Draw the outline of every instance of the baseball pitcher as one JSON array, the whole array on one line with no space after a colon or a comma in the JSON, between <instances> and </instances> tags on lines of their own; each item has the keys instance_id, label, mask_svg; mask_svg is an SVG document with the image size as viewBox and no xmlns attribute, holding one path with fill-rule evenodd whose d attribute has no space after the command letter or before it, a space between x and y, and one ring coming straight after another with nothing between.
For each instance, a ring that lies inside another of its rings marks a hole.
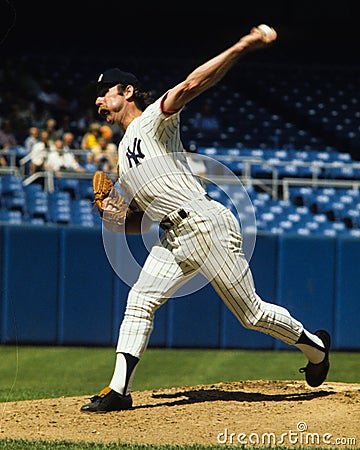
<instances>
[{"instance_id":1,"label":"baseball pitcher","mask_svg":"<svg viewBox=\"0 0 360 450\"><path fill-rule=\"evenodd\" d=\"M115 68L104 71L98 78L96 104L100 115L109 125L118 124L124 133L118 148L118 178L123 194L114 191L103 173L97 172L93 177L95 199L105 226L113 231L129 233L144 233L157 221L163 232L158 243L151 249L138 278L128 294L125 313L119 331L114 372L108 386L90 399L90 402L80 407L83 412L105 412L132 408L131 385L137 363L146 349L153 326L155 311L162 305L183 285L198 273L206 277L242 326L267 334L296 347L303 352L309 362L302 370L309 386L319 386L326 378L329 368L330 335L322 329L311 333L283 307L266 302L257 294L249 266L242 249L242 234L237 218L225 206L209 197L204 186L190 170L182 144L179 129L180 114L186 104L219 82L232 67L247 53L268 47L277 40L277 32L269 26L259 25L224 51L195 69L186 79L167 91L156 100L152 99L150 93L142 91L139 81L134 74Z\"/></svg>"}]
</instances>

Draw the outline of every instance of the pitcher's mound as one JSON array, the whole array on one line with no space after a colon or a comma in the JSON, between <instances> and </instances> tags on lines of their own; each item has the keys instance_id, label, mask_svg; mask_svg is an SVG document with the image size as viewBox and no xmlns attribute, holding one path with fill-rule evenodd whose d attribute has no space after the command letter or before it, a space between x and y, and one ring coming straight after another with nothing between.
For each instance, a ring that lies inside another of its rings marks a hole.
<instances>
[{"instance_id":1,"label":"pitcher's mound","mask_svg":"<svg viewBox=\"0 0 360 450\"><path fill-rule=\"evenodd\" d=\"M67 397L28 401L1 403L0 438L21 438L35 440L57 440L154 444L196 444L213 445L222 444L242 446L267 445L315 447L358 447L360 443L360 384L325 383L318 388L309 388L303 381L272 381L256 380L181 387L137 392L133 392L134 409L104 414L88 414L80 412L81 404L88 402L88 397Z\"/></svg>"}]
</instances>

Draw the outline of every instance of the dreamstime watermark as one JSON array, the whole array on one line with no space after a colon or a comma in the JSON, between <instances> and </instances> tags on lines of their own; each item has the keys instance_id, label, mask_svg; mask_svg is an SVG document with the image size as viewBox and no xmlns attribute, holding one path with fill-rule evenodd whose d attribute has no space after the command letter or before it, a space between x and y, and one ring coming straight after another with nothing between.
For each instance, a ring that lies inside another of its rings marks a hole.
<instances>
[{"instance_id":1,"label":"dreamstime watermark","mask_svg":"<svg viewBox=\"0 0 360 450\"><path fill-rule=\"evenodd\" d=\"M246 433L242 432L238 433L232 432L226 427L223 432L218 433L217 438L217 444L236 445L264 445L268 446L289 445L293 445L297 444L304 445L317 445L356 446L356 437L336 437L331 433L326 432L322 434L315 432L308 431L308 424L302 421L297 423L296 430L288 430L280 434L270 431L261 433L255 432Z\"/></svg>"}]
</instances>

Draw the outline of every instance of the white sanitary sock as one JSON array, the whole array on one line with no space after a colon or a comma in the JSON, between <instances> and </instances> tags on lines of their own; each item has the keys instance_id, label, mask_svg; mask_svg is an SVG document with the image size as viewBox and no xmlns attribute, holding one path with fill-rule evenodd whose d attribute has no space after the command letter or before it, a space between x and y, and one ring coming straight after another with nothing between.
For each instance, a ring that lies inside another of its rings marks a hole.
<instances>
[{"instance_id":1,"label":"white sanitary sock","mask_svg":"<svg viewBox=\"0 0 360 450\"><path fill-rule=\"evenodd\" d=\"M305 336L310 342L309 344L305 343L296 343L295 346L301 350L307 357L311 363L316 364L321 363L324 359L325 355L325 351L324 345L321 339L317 336L305 330L304 331ZM310 345L312 341L316 345L314 346Z\"/></svg>"},{"instance_id":2,"label":"white sanitary sock","mask_svg":"<svg viewBox=\"0 0 360 450\"><path fill-rule=\"evenodd\" d=\"M135 367L138 361L138 359L129 354L117 353L115 367L114 371L109 387L115 391L123 395L129 394L131 387L135 371Z\"/></svg>"}]
</instances>

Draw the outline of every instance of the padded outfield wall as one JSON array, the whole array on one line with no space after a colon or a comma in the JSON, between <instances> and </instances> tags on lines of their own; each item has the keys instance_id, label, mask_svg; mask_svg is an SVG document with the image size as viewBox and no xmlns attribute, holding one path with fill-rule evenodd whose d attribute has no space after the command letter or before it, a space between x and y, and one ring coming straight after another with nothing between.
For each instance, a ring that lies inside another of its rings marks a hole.
<instances>
[{"instance_id":1,"label":"padded outfield wall","mask_svg":"<svg viewBox=\"0 0 360 450\"><path fill-rule=\"evenodd\" d=\"M0 225L0 343L5 344L26 344L112 346L116 344L119 326L124 310L129 283L118 275L109 261L103 243L101 230L67 226L4 225ZM360 350L360 330L358 323L360 316L360 242L358 238L342 236L331 237L259 234L250 263L258 293L265 300L285 306L312 331L321 328L329 330L333 337L333 350ZM261 333L245 329L237 322L209 284L205 284L199 291L171 299L156 312L154 329L149 343L149 347L180 348L291 349L291 347ZM146 259L148 246L141 236L127 236L127 244L139 265ZM119 259L123 252L121 240L116 251ZM155 227L148 233L157 235L158 231Z\"/></svg>"}]
</instances>

